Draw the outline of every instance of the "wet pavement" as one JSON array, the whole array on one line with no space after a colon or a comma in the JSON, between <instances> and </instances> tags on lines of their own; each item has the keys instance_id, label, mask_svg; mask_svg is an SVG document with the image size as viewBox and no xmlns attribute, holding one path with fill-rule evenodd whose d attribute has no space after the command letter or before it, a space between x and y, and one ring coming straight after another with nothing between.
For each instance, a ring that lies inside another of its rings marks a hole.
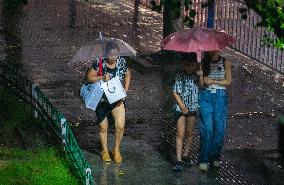
<instances>
[{"instance_id":1,"label":"wet pavement","mask_svg":"<svg viewBox=\"0 0 284 185\"><path fill-rule=\"evenodd\" d=\"M233 62L233 85L230 89L229 109L230 117L223 154L224 164L220 171L212 171L207 174L201 174L195 165L179 175L172 172L170 162L174 160L173 152L175 129L171 113L172 98L170 88L171 76L177 68L174 63L164 64L165 58L156 61L153 57L130 61L130 67L133 73L133 78L127 100L127 120L125 135L122 146L122 153L125 159L122 166L103 166L98 156L93 154L98 152L98 126L94 124L95 117L92 111L85 109L79 97L79 88L85 71L78 66L73 68L68 67L68 63L72 57L82 44L97 38L100 31L106 36L121 38L137 49L141 54L151 54L158 50L162 32L161 15L143 8L139 8L138 18L134 6L134 2L130 0L99 0L95 1L55 0L48 1L40 0L31 0L27 5L23 7L21 15L5 30L13 29L15 40L6 34L4 39L0 26L0 56L4 56L1 48L18 48L14 51L8 52L8 56L13 56L23 64L22 70L34 81L38 83L54 105L59 108L70 121L79 144L86 152L88 160L92 165L95 179L99 184L274 184L272 178L279 179L275 175L283 173L282 167L277 161L279 154L277 150L278 130L276 118L284 112L283 107L284 77L231 50L224 51L223 55ZM199 140L196 135L192 154L196 159ZM120 178L117 174L117 169L122 169L125 173ZM110 138L113 138L113 124L110 129ZM274 173L269 174L270 170L274 168ZM1 45L4 41L9 44Z\"/></svg>"},{"instance_id":2,"label":"wet pavement","mask_svg":"<svg viewBox=\"0 0 284 185\"><path fill-rule=\"evenodd\" d=\"M167 185L177 185L188 184L189 181L192 184L198 184L200 174L196 167L188 168L184 172L180 173L174 173L171 168L172 168L171 164L162 158L158 151L156 150L150 145L140 140L127 138L123 142L122 154L125 160L121 165L113 163L109 165L103 165L100 161L99 156L93 157L93 155L89 155L89 153L85 152L87 157L93 166L93 170L94 176L97 181L97 184L105 185L109 184L114 184L118 185L123 184L128 185L140 185L144 184ZM109 139L110 143L113 143L113 139L110 137Z\"/></svg>"}]
</instances>

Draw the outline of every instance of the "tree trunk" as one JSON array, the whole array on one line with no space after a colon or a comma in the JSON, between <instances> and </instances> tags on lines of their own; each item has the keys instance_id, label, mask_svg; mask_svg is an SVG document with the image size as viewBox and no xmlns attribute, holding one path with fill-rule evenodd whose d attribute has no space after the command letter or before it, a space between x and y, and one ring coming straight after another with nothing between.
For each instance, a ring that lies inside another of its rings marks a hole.
<instances>
[{"instance_id":1,"label":"tree trunk","mask_svg":"<svg viewBox=\"0 0 284 185\"><path fill-rule=\"evenodd\" d=\"M184 29L184 25L183 21L184 17L184 6L183 1L185 0L164 0L163 20L163 38L174 32L183 30Z\"/></svg>"}]
</instances>

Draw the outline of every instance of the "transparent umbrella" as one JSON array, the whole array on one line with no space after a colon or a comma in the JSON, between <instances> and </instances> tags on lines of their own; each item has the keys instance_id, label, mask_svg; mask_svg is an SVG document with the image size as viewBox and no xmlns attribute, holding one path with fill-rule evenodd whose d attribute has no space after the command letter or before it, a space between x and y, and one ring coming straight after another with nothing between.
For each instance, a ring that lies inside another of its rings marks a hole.
<instances>
[{"instance_id":1,"label":"transparent umbrella","mask_svg":"<svg viewBox=\"0 0 284 185\"><path fill-rule=\"evenodd\" d=\"M80 48L76 53L67 66L75 68L78 71L82 71L82 69L84 69L89 68L92 64L93 60L97 58L108 58L107 53L108 53L107 49L109 44L114 44L118 47L118 51L117 55L120 56L135 56L137 53L132 47L122 40L120 39L112 38L108 38L102 37L101 33L99 38L95 40L85 44L82 46Z\"/></svg>"}]
</instances>

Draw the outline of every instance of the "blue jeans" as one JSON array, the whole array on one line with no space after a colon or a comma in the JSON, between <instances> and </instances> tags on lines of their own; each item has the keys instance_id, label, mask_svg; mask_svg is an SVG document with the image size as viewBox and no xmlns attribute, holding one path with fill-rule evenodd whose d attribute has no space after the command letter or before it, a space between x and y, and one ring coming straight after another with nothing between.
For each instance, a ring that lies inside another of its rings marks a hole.
<instances>
[{"instance_id":1,"label":"blue jeans","mask_svg":"<svg viewBox=\"0 0 284 185\"><path fill-rule=\"evenodd\" d=\"M224 137L227 125L227 89L217 89L215 94L208 90L200 90L200 98L199 102L200 110L200 121L199 125L200 133L201 144L200 149L200 163L206 163L211 162L215 160L219 160L221 152L223 145Z\"/></svg>"}]
</instances>

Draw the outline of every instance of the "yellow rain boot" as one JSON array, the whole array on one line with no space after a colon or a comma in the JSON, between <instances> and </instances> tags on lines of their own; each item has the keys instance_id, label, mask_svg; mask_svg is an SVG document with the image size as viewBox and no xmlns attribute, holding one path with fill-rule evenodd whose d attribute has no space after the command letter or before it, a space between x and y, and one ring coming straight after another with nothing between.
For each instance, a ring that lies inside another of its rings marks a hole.
<instances>
[{"instance_id":1,"label":"yellow rain boot","mask_svg":"<svg viewBox=\"0 0 284 185\"><path fill-rule=\"evenodd\" d=\"M111 159L108 151L102 151L101 153L102 161L106 163L110 163L111 161Z\"/></svg>"}]
</instances>

